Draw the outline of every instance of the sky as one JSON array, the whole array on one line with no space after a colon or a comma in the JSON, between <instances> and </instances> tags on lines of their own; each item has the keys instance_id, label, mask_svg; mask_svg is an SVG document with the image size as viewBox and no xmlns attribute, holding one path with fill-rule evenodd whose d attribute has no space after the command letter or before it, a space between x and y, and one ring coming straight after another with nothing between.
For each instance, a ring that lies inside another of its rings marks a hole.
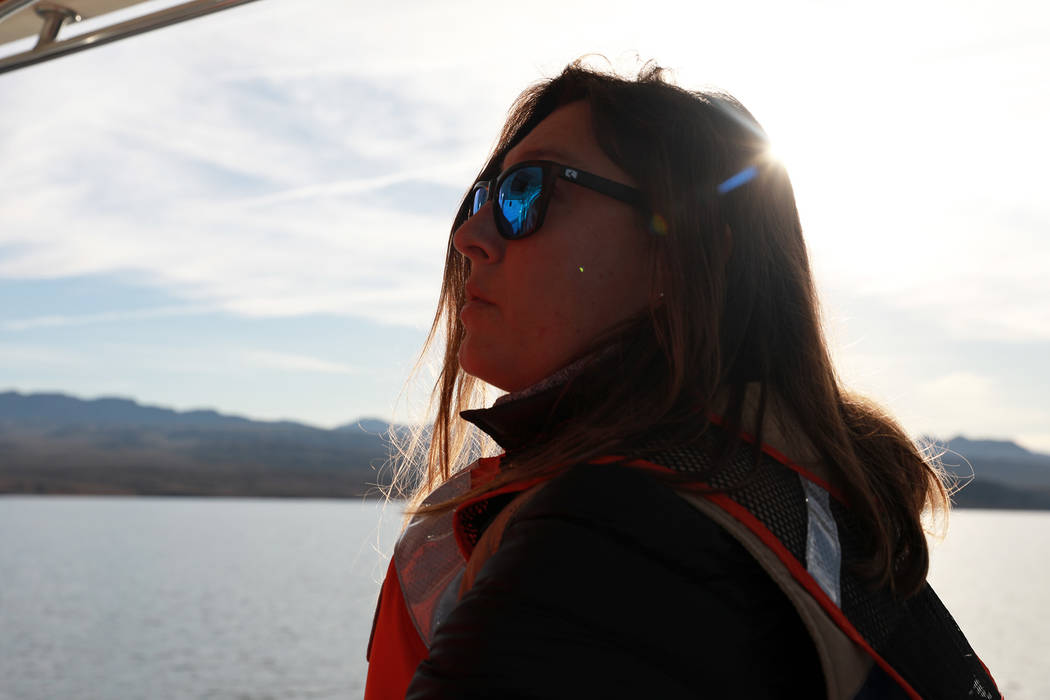
<instances>
[{"instance_id":1,"label":"sky","mask_svg":"<svg viewBox=\"0 0 1050 700\"><path fill-rule=\"evenodd\" d=\"M289 419L328 428L366 416L418 421L432 374L405 386L435 309L449 227L460 198L492 147L510 104L522 89L584 54L601 53L624 72L654 58L688 88L718 87L736 95L764 125L793 180L836 363L845 382L888 407L911 433L1008 439L1050 453L1050 176L1050 8L1039 2L898 2L572 3L535 0L527 6L455 1L354 3L320 0L260 0L245 6L0 76L0 390L58 391L84 397L121 396L182 410L205 407L264 420ZM101 17L64 30L61 38L111 21ZM130 15L175 3L145 2ZM0 49L0 56L30 47L25 41Z\"/></svg>"}]
</instances>

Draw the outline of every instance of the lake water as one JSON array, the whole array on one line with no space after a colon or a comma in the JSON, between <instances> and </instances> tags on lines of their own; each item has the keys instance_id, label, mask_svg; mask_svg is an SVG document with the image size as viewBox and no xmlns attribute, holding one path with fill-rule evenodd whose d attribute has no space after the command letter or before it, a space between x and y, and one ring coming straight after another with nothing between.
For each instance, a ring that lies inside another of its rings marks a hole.
<instances>
[{"instance_id":1,"label":"lake water","mask_svg":"<svg viewBox=\"0 0 1050 700\"><path fill-rule=\"evenodd\" d=\"M213 698L218 699L351 698L362 696L365 668L364 653L378 588L399 523L396 504L382 512L380 504L342 501L51 497L3 497L0 508L0 700ZM1010 700L1050 698L1050 675L1044 669L1048 654L1050 513L956 511L947 539L934 549L933 583Z\"/></svg>"}]
</instances>

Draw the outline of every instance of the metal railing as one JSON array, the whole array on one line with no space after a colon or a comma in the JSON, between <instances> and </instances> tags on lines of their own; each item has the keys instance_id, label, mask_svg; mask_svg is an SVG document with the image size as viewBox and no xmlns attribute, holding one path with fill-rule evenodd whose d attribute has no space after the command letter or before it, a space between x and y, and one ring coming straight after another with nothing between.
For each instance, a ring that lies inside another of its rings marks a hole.
<instances>
[{"instance_id":1,"label":"metal railing","mask_svg":"<svg viewBox=\"0 0 1050 700\"><path fill-rule=\"evenodd\" d=\"M2 0L0 3L0 22L14 14L27 5L34 3L37 0Z\"/></svg>"},{"instance_id":2,"label":"metal railing","mask_svg":"<svg viewBox=\"0 0 1050 700\"><path fill-rule=\"evenodd\" d=\"M32 50L0 58L0 74L119 40L251 2L256 0L195 0L113 25L84 33L65 40L56 41L58 32L63 23L79 21L80 17L74 9L51 2L36 2L35 10L43 21L37 44ZM0 21L26 6L35 0L8 0L0 3ZM76 0L70 0L72 6Z\"/></svg>"}]
</instances>

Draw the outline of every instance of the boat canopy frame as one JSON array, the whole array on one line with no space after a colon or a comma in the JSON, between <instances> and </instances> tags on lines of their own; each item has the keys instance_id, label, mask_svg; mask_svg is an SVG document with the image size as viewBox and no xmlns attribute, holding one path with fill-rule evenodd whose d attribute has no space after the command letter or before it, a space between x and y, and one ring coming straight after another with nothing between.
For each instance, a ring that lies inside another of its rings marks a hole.
<instances>
[{"instance_id":1,"label":"boat canopy frame","mask_svg":"<svg viewBox=\"0 0 1050 700\"><path fill-rule=\"evenodd\" d=\"M84 17L96 16L144 2L141 0L64 0L60 3L41 0L0 0L0 46L35 35L38 43L30 50L0 58L0 74L15 70L213 13L256 1L252 0L194 0L60 40L58 36L62 27L80 22Z\"/></svg>"}]
</instances>

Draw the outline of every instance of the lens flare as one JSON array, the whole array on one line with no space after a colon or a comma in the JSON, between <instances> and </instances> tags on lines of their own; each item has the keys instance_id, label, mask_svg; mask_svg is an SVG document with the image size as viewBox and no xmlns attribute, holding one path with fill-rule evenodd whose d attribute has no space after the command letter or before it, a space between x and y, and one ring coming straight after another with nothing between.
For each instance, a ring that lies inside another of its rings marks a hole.
<instances>
[{"instance_id":1,"label":"lens flare","mask_svg":"<svg viewBox=\"0 0 1050 700\"><path fill-rule=\"evenodd\" d=\"M651 218L649 226L651 232L658 235L666 235L668 231L667 221L659 213L654 213Z\"/></svg>"},{"instance_id":2,"label":"lens flare","mask_svg":"<svg viewBox=\"0 0 1050 700\"><path fill-rule=\"evenodd\" d=\"M758 171L755 166L749 166L724 181L718 185L717 190L721 196L745 184L750 181L757 175Z\"/></svg>"}]
</instances>

